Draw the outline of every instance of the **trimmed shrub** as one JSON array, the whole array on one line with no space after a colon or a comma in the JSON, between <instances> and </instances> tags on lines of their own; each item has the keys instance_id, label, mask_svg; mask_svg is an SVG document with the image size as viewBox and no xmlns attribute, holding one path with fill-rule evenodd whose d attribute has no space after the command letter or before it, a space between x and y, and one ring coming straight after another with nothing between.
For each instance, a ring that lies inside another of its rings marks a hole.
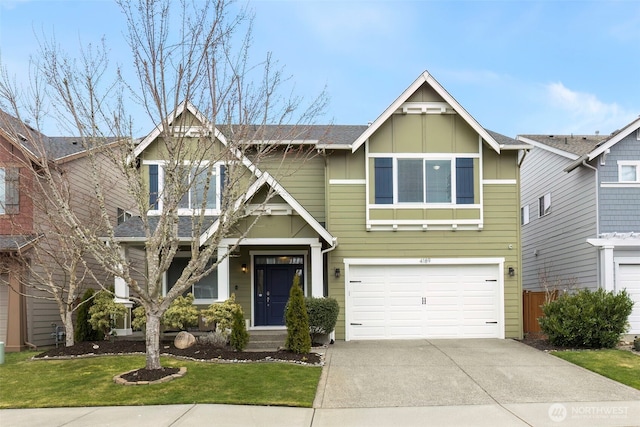
<instances>
[{"instance_id":1,"label":"trimmed shrub","mask_svg":"<svg viewBox=\"0 0 640 427\"><path fill-rule=\"evenodd\" d=\"M228 337L232 328L233 322L233 316L235 312L240 311L242 314L242 309L235 299L235 294L231 294L230 298L222 303L213 303L207 308L201 311L204 323L207 325L214 323L216 331L217 329Z\"/></svg>"},{"instance_id":2,"label":"trimmed shrub","mask_svg":"<svg viewBox=\"0 0 640 427\"><path fill-rule=\"evenodd\" d=\"M193 294L189 293L185 296L178 296L170 305L163 315L161 321L162 326L166 328L185 330L189 327L197 326L199 321L199 312L196 306L193 304L194 298ZM138 306L132 310L133 318L131 323L133 329L145 331L146 325L146 312L144 306Z\"/></svg>"},{"instance_id":3,"label":"trimmed shrub","mask_svg":"<svg viewBox=\"0 0 640 427\"><path fill-rule=\"evenodd\" d=\"M310 352L311 346L311 340L309 332L309 319L302 290L299 284L300 280L299 276L295 274L290 292L290 296L285 311L285 320L287 328L287 336L285 344L286 348L295 353L301 354Z\"/></svg>"},{"instance_id":4,"label":"trimmed shrub","mask_svg":"<svg viewBox=\"0 0 640 427\"><path fill-rule=\"evenodd\" d=\"M189 327L198 326L199 314L198 310L194 304L194 296L191 292L184 296L178 296L164 313L162 319L162 324L166 327L174 329L185 330Z\"/></svg>"},{"instance_id":5,"label":"trimmed shrub","mask_svg":"<svg viewBox=\"0 0 640 427\"><path fill-rule=\"evenodd\" d=\"M336 299L332 298L324 298L306 297L305 301L310 327L309 329L311 336L312 343L318 342L317 340L320 335L328 334L334 330L336 325L339 312L339 305Z\"/></svg>"},{"instance_id":6,"label":"trimmed shrub","mask_svg":"<svg viewBox=\"0 0 640 427\"><path fill-rule=\"evenodd\" d=\"M602 289L593 292L587 289L583 289L574 294L564 294L554 301L543 305L542 309L544 314L539 320L542 331L548 336L550 343L559 346L587 348L612 348L617 345L622 334L626 332L628 325L628 318L632 310L633 302L625 291L615 293L607 292Z\"/></svg>"},{"instance_id":7,"label":"trimmed shrub","mask_svg":"<svg viewBox=\"0 0 640 427\"><path fill-rule=\"evenodd\" d=\"M231 347L238 351L242 351L247 346L249 339L249 335L246 329L246 325L244 319L243 314L241 310L238 310L233 313L233 318L232 331L230 337L230 343Z\"/></svg>"},{"instance_id":8,"label":"trimmed shrub","mask_svg":"<svg viewBox=\"0 0 640 427\"><path fill-rule=\"evenodd\" d=\"M94 298L93 303L89 310L90 319L88 320L93 329L100 331L104 334L104 338L107 339L112 335L114 335L115 319L126 315L126 309L124 305L115 303L114 298L113 290L110 291L102 290L97 292Z\"/></svg>"},{"instance_id":9,"label":"trimmed shrub","mask_svg":"<svg viewBox=\"0 0 640 427\"><path fill-rule=\"evenodd\" d=\"M89 322L90 315L89 311L93 303L93 297L95 292L91 287L84 292L82 299L82 303L77 310L77 314L75 332L75 342L92 341L97 341L105 339L102 333L102 331L94 330Z\"/></svg>"}]
</instances>

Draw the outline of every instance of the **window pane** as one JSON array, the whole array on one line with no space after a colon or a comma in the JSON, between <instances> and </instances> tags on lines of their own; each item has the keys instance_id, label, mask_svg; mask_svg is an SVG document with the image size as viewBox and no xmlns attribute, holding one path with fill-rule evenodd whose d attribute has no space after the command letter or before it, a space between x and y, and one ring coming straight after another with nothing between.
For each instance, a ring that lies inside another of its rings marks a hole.
<instances>
[{"instance_id":1,"label":"window pane","mask_svg":"<svg viewBox=\"0 0 640 427\"><path fill-rule=\"evenodd\" d=\"M451 160L425 160L426 176L426 199L427 203L451 203Z\"/></svg>"},{"instance_id":2,"label":"window pane","mask_svg":"<svg viewBox=\"0 0 640 427\"><path fill-rule=\"evenodd\" d=\"M423 195L424 190L423 179L423 171L422 160L418 159L398 159L398 203L406 203L415 202L422 203L424 202Z\"/></svg>"},{"instance_id":3,"label":"window pane","mask_svg":"<svg viewBox=\"0 0 640 427\"><path fill-rule=\"evenodd\" d=\"M633 182L637 181L637 169L635 165L622 165L620 171L621 175L620 177L620 181L627 182Z\"/></svg>"},{"instance_id":4,"label":"window pane","mask_svg":"<svg viewBox=\"0 0 640 427\"><path fill-rule=\"evenodd\" d=\"M182 209L188 209L189 207L189 200L192 189L188 189L182 196L180 201L178 207ZM183 183L186 189L189 185L189 177L185 177Z\"/></svg>"},{"instance_id":5,"label":"window pane","mask_svg":"<svg viewBox=\"0 0 640 427\"><path fill-rule=\"evenodd\" d=\"M206 195L206 209L216 209L216 180L215 169L212 169L209 183L209 187L205 195L205 187L207 183L207 168L202 168L198 170L194 170L192 177L194 184L192 188L192 209L200 209Z\"/></svg>"},{"instance_id":6,"label":"window pane","mask_svg":"<svg viewBox=\"0 0 640 427\"><path fill-rule=\"evenodd\" d=\"M217 270L215 270L207 276L203 278L193 286L195 299L217 299L218 292L217 281Z\"/></svg>"}]
</instances>

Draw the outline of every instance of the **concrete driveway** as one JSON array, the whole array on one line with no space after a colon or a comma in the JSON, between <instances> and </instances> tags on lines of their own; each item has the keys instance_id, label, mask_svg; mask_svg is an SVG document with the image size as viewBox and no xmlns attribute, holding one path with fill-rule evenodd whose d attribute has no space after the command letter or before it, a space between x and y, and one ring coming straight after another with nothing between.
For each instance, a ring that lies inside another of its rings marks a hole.
<instances>
[{"instance_id":1,"label":"concrete driveway","mask_svg":"<svg viewBox=\"0 0 640 427\"><path fill-rule=\"evenodd\" d=\"M475 340L434 340L337 342L327 351L327 362L314 404L316 408L337 410L317 412L313 425L333 425L329 418L334 415L344 418L348 413L343 408L387 408L370 411L371 421L378 425L400 425L397 412L388 408L413 408L412 419L429 413L431 418L440 411L447 416L441 420L449 425L453 414L475 422L469 425L498 425L555 425L562 418L563 425L589 425L640 425L640 392L513 340L481 339Z\"/></svg>"},{"instance_id":2,"label":"concrete driveway","mask_svg":"<svg viewBox=\"0 0 640 427\"><path fill-rule=\"evenodd\" d=\"M0 409L0 426L69 427L75 426L196 427L205 425L266 427L475 426L553 426L567 427L640 426L640 392L512 340L421 340L417 341L338 342L327 349L326 360L313 408L300 408L203 404L185 405L22 409Z\"/></svg>"}]
</instances>

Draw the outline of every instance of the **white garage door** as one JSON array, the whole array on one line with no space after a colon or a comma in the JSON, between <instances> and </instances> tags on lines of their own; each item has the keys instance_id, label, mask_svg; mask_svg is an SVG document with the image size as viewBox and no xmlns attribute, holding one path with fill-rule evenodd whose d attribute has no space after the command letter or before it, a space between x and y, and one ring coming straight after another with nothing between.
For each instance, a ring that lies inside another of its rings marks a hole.
<instances>
[{"instance_id":1,"label":"white garage door","mask_svg":"<svg viewBox=\"0 0 640 427\"><path fill-rule=\"evenodd\" d=\"M347 297L347 324L349 340L368 339L456 338L497 338L503 336L504 325L500 324L501 315L499 265L350 265L349 270Z\"/></svg>"},{"instance_id":2,"label":"white garage door","mask_svg":"<svg viewBox=\"0 0 640 427\"><path fill-rule=\"evenodd\" d=\"M640 333L640 264L623 264L619 264L617 272L618 276L616 282L617 289L626 289L631 299L635 302L632 313L629 317L630 328L628 332L630 334L635 334Z\"/></svg>"}]
</instances>

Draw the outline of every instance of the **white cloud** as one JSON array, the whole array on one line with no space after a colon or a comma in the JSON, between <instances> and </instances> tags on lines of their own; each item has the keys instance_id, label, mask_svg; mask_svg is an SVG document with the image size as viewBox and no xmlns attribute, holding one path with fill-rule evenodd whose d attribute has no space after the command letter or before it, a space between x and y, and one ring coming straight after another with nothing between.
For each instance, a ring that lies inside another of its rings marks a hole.
<instances>
[{"instance_id":1,"label":"white cloud","mask_svg":"<svg viewBox=\"0 0 640 427\"><path fill-rule=\"evenodd\" d=\"M637 117L636 113L628 111L616 103L606 103L598 99L596 95L572 90L566 87L560 82L545 84L545 93L549 107L564 115L565 122L562 126L565 133L592 133L597 130L604 134L623 127Z\"/></svg>"}]
</instances>

